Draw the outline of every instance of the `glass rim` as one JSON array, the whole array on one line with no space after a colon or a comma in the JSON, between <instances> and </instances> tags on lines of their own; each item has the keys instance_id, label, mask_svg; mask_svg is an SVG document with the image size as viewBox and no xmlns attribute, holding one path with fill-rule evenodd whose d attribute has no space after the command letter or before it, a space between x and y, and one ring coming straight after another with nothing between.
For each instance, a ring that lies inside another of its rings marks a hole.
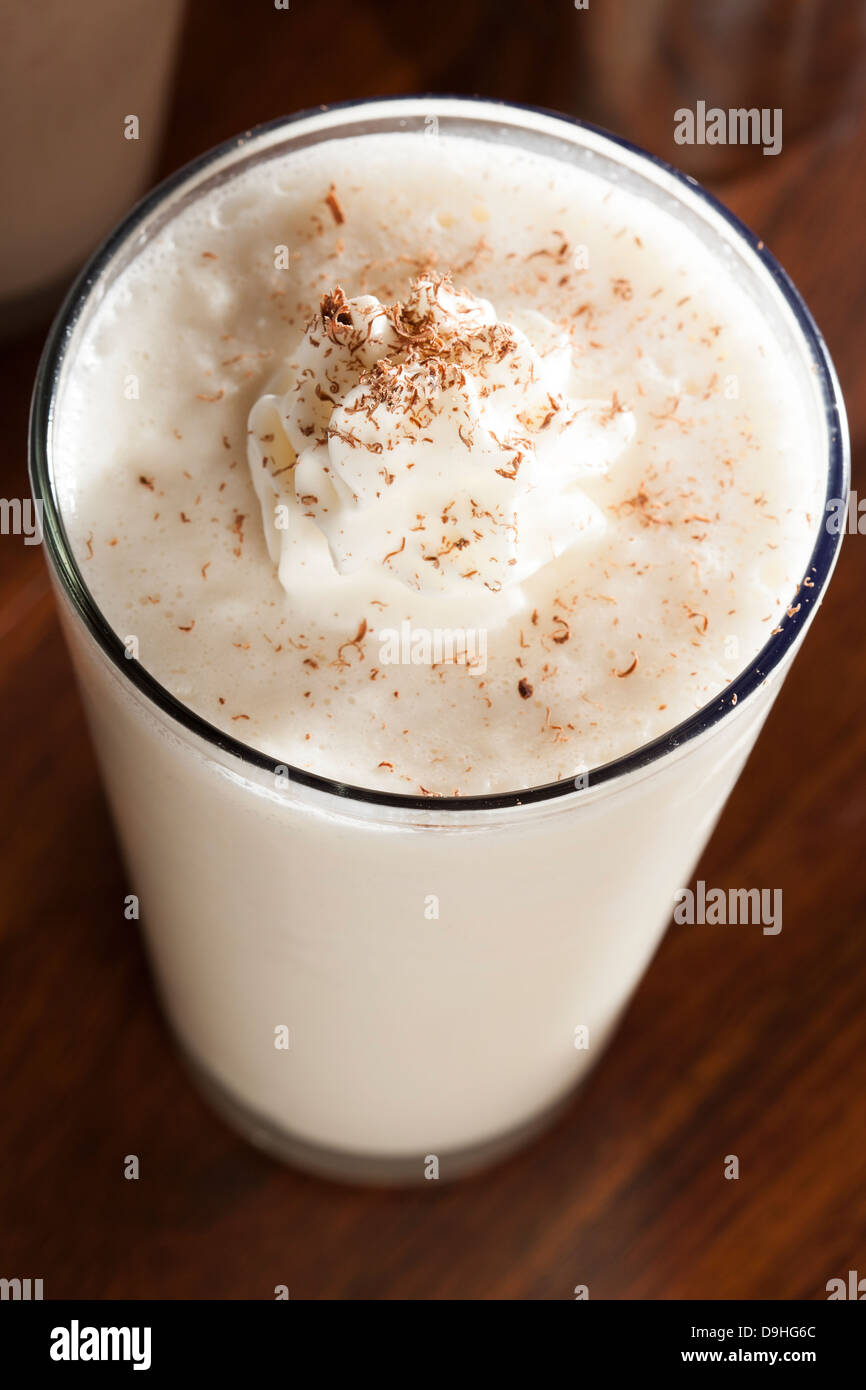
<instances>
[{"instance_id":1,"label":"glass rim","mask_svg":"<svg viewBox=\"0 0 866 1390\"><path fill-rule=\"evenodd\" d=\"M734 213L690 176L632 142L588 122L538 106L477 96L408 94L352 100L306 109L259 125L221 143L182 166L148 192L100 244L74 281L50 328L35 379L28 431L29 473L34 499L42 514L42 532L55 574L79 618L111 664L152 705L181 728L248 767L273 774L278 768L287 779L340 800L412 811L493 811L581 795L573 777L518 790L462 796L413 795L359 786L303 769L258 750L216 727L172 694L139 661L127 657L123 641L107 621L86 584L67 536L51 470L51 429L66 352L84 307L117 253L161 203L230 155L240 156L269 135L307 120L379 106L396 110L402 103L423 118L437 106L455 104L479 120L482 109L540 117L555 125L587 133L611 147L664 174L725 225L759 262L790 310L816 370L827 432L827 485L822 516L807 566L813 587L800 586L767 642L723 691L669 730L623 755L588 770L585 790L623 779L654 764L717 727L726 716L732 717L780 664L807 627L832 574L845 529L833 532L826 525L827 503L849 496L850 452L846 416L837 374L820 331L796 286L766 246Z\"/></svg>"}]
</instances>

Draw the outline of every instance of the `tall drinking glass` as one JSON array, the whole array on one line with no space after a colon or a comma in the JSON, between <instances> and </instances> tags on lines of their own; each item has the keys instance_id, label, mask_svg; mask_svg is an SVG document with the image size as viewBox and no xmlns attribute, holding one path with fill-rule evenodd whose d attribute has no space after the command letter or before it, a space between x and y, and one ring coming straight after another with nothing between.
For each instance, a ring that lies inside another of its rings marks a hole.
<instances>
[{"instance_id":1,"label":"tall drinking glass","mask_svg":"<svg viewBox=\"0 0 866 1390\"><path fill-rule=\"evenodd\" d=\"M695 183L622 141L548 113L467 99L400 98L319 110L274 123L217 149L169 180L133 212L84 271L53 328L36 383L31 432L33 488L44 507L44 532L54 587L165 1009L184 1055L215 1107L249 1138L277 1155L323 1174L372 1181L419 1180L435 1159L443 1179L490 1161L532 1132L562 1103L599 1055L661 938L678 888L688 880L822 599L841 540L817 517L808 579L764 649L715 700L653 743L569 781L502 795L433 799L365 790L286 766L216 729L168 693L124 648L90 594L68 542L53 472L59 401L91 313L108 286L179 211L248 167L318 142L372 133L423 130L433 115L443 133L489 141L493 159L515 146L588 167L670 211L708 246L747 290L782 346L808 406L814 434L814 462L830 500L846 496L848 461L844 413L833 368L817 329L795 289L765 247Z\"/></svg>"}]
</instances>

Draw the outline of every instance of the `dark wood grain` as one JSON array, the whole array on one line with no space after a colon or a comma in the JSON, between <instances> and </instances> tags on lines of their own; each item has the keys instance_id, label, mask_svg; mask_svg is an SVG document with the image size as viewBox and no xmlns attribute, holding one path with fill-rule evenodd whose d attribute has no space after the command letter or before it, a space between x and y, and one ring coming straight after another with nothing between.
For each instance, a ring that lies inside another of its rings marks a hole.
<instances>
[{"instance_id":1,"label":"dark wood grain","mask_svg":"<svg viewBox=\"0 0 866 1390\"><path fill-rule=\"evenodd\" d=\"M136 929L121 913L127 890L38 548L0 538L0 708L3 714L0 967L3 1162L0 1177L0 1275L43 1277L46 1297L268 1298L284 1282L294 1298L568 1299L579 1282L596 1298L822 1298L828 1278L866 1267L866 932L866 723L863 716L866 537L849 537L825 605L698 870L712 885L783 884L785 927L777 939L738 929L671 928L610 1049L558 1126L509 1163L453 1188L431 1183L411 1193L343 1189L283 1169L249 1148L214 1117L187 1080L157 1009ZM464 2L422 42L417 19L405 4L293 4L289 13L222 0L192 7L162 172L242 128L296 108L354 96L401 91L472 89L580 112L560 26L592 19L558 8ZM835 356L850 411L857 483L866 419L866 267L864 257L866 122L856 108L840 111L829 104L777 159L753 162L723 188L728 203L763 235L805 293ZM5 497L24 495L24 420L41 337L38 330L0 353L0 487ZM141 1156L141 1181L124 1182L121 1163L128 1152ZM723 1181L723 1159L739 1154L741 1180Z\"/></svg>"}]
</instances>

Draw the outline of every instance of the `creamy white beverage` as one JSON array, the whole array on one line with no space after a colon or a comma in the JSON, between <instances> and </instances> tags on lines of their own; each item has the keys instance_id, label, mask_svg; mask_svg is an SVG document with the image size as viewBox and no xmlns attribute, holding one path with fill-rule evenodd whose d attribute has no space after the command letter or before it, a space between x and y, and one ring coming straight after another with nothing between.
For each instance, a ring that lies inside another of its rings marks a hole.
<instances>
[{"instance_id":1,"label":"creamy white beverage","mask_svg":"<svg viewBox=\"0 0 866 1390\"><path fill-rule=\"evenodd\" d=\"M729 687L815 588L810 561L825 502L827 443L812 370L772 286L757 292L724 236L595 151L570 159L521 148L520 116L504 146L462 132L342 134L336 112L299 123L341 136L273 151L191 199L149 235L84 316L66 360L53 421L53 476L66 531L84 583L128 656L216 734L176 724L66 620L161 988L186 1053L238 1123L269 1145L322 1168L314 1152L405 1163L483 1148L548 1111L594 1059L641 972L777 691L780 669L738 709ZM717 701L726 721L608 785L592 771L643 746ZM569 795L527 806L438 809L439 799L505 795L551 783ZM217 747L220 733L265 756L247 761ZM382 792L428 799L389 808Z\"/></svg>"},{"instance_id":2,"label":"creamy white beverage","mask_svg":"<svg viewBox=\"0 0 866 1390\"><path fill-rule=\"evenodd\" d=\"M109 292L85 338L63 400L58 467L70 534L86 580L117 633L137 637L140 660L172 692L211 722L282 761L348 782L418 794L478 794L551 782L629 751L708 703L764 644L804 576L822 496L809 411L768 327L710 250L641 198L587 172L525 154L493 167L482 142L418 135L373 136L319 147L254 171L173 221ZM436 631L468 634L434 661Z\"/></svg>"}]
</instances>

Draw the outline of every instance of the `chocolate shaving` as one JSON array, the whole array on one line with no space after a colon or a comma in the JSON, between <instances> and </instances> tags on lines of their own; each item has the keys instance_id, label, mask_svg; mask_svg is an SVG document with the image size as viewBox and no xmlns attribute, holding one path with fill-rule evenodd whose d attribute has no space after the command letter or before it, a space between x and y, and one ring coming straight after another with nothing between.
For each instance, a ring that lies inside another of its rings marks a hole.
<instances>
[{"instance_id":1,"label":"chocolate shaving","mask_svg":"<svg viewBox=\"0 0 866 1390\"><path fill-rule=\"evenodd\" d=\"M335 185L332 183L325 201L337 225L342 225L345 221L345 216L336 194Z\"/></svg>"},{"instance_id":2,"label":"chocolate shaving","mask_svg":"<svg viewBox=\"0 0 866 1390\"><path fill-rule=\"evenodd\" d=\"M361 643L367 631L367 623L366 619L362 619L355 637L341 644L338 648L338 661L343 662L342 654L345 647L355 647L362 660L364 655Z\"/></svg>"},{"instance_id":3,"label":"chocolate shaving","mask_svg":"<svg viewBox=\"0 0 866 1390\"><path fill-rule=\"evenodd\" d=\"M384 564L388 562L392 557L401 553L405 548L406 540L405 535L402 539L400 547L386 554L382 562Z\"/></svg>"},{"instance_id":4,"label":"chocolate shaving","mask_svg":"<svg viewBox=\"0 0 866 1390\"><path fill-rule=\"evenodd\" d=\"M348 345L349 337L345 330L353 330L353 323L346 296L341 286L337 285L333 291L324 294L321 299L319 312L325 334L335 345Z\"/></svg>"}]
</instances>

